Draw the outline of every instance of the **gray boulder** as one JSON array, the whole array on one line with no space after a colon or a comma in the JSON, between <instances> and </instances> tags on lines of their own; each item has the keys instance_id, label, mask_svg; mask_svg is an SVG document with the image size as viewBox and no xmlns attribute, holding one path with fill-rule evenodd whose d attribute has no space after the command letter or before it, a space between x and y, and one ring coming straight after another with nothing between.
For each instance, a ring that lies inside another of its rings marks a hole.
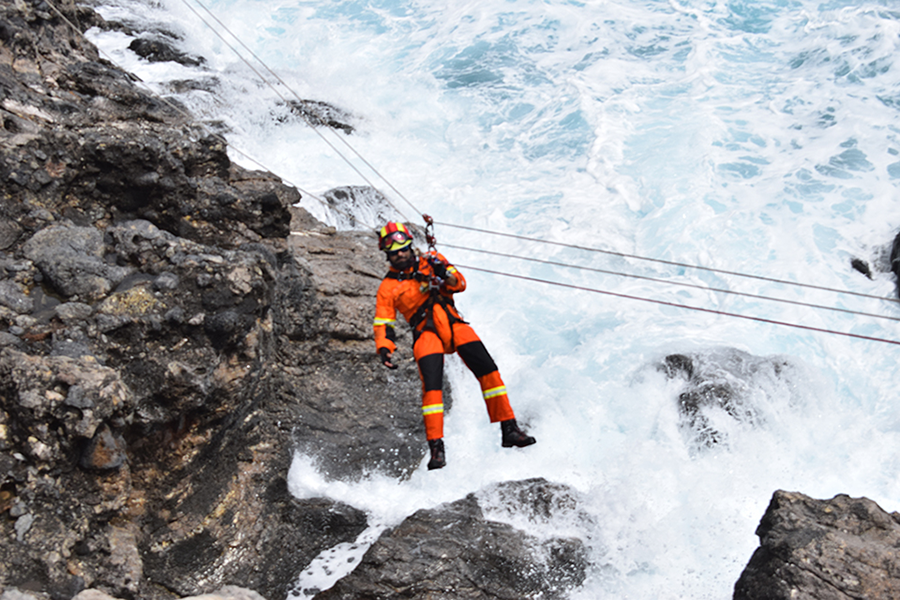
<instances>
[{"instance_id":1,"label":"gray boulder","mask_svg":"<svg viewBox=\"0 0 900 600\"><path fill-rule=\"evenodd\" d=\"M420 510L383 535L365 554L359 566L330 589L316 595L314 600L348 600L362 598L373 600L406 599L416 600L497 599L519 600L527 598L563 599L584 580L588 563L586 550L581 540L555 537L541 539L506 524L486 518L486 498L504 499L515 504L499 507L500 511L521 511L533 517L545 515L548 507L576 503L574 492L541 479L518 482L507 482L496 488L430 509Z\"/></svg>"},{"instance_id":2,"label":"gray boulder","mask_svg":"<svg viewBox=\"0 0 900 600\"><path fill-rule=\"evenodd\" d=\"M104 259L104 251L105 247L102 233L93 227L79 227L62 225L44 228L33 235L23 246L23 254L38 267L51 288L66 298L95 300L103 297L130 273L129 269L108 264Z\"/></svg>"},{"instance_id":3,"label":"gray boulder","mask_svg":"<svg viewBox=\"0 0 900 600\"><path fill-rule=\"evenodd\" d=\"M799 493L776 491L756 532L761 542L735 586L734 600L843 600L900 598L900 562L896 553L900 545L900 514L886 512L870 499L839 495L829 500L816 500Z\"/></svg>"},{"instance_id":4,"label":"gray boulder","mask_svg":"<svg viewBox=\"0 0 900 600\"><path fill-rule=\"evenodd\" d=\"M7 307L20 314L30 313L34 307L34 302L32 298L24 292L21 285L11 280L4 280L0 282L0 304Z\"/></svg>"}]
</instances>

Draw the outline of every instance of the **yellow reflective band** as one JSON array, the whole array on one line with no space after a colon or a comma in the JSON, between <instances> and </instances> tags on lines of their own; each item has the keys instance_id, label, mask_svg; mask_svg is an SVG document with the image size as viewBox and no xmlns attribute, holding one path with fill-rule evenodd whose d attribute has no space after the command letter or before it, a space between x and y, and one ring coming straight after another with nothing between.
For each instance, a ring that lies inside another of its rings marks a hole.
<instances>
[{"instance_id":1,"label":"yellow reflective band","mask_svg":"<svg viewBox=\"0 0 900 600\"><path fill-rule=\"evenodd\" d=\"M443 404L438 404L434 405L428 405L422 407L422 414L425 416L439 413L443 413Z\"/></svg>"},{"instance_id":2,"label":"yellow reflective band","mask_svg":"<svg viewBox=\"0 0 900 600\"><path fill-rule=\"evenodd\" d=\"M396 319L378 318L374 318L374 326L388 325L393 326L397 323Z\"/></svg>"},{"instance_id":3,"label":"yellow reflective band","mask_svg":"<svg viewBox=\"0 0 900 600\"><path fill-rule=\"evenodd\" d=\"M507 390L505 386L502 386L493 388L482 391L484 399L488 399L502 395L507 393Z\"/></svg>"},{"instance_id":4,"label":"yellow reflective band","mask_svg":"<svg viewBox=\"0 0 900 600\"><path fill-rule=\"evenodd\" d=\"M454 266L450 265L446 269L448 273L456 273L458 272L456 268Z\"/></svg>"}]
</instances>

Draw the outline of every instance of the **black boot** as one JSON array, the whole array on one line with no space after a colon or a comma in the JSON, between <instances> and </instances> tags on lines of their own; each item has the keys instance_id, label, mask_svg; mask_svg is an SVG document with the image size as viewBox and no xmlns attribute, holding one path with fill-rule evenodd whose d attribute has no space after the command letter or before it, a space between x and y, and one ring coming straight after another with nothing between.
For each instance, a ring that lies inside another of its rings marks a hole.
<instances>
[{"instance_id":1,"label":"black boot","mask_svg":"<svg viewBox=\"0 0 900 600\"><path fill-rule=\"evenodd\" d=\"M527 435L519 429L515 419L511 419L501 422L502 442L502 447L524 447L536 443L535 438Z\"/></svg>"},{"instance_id":2,"label":"black boot","mask_svg":"<svg viewBox=\"0 0 900 600\"><path fill-rule=\"evenodd\" d=\"M427 466L428 470L431 470L443 468L446 464L444 446L442 439L436 439L434 440L428 440L431 456L430 460Z\"/></svg>"}]
</instances>

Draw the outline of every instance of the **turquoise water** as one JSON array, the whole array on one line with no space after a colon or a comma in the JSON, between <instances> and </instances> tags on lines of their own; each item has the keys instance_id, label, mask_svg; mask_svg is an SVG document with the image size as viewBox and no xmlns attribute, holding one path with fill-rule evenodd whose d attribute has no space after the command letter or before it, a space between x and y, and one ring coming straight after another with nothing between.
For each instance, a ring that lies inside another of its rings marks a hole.
<instances>
[{"instance_id":1,"label":"turquoise water","mask_svg":"<svg viewBox=\"0 0 900 600\"><path fill-rule=\"evenodd\" d=\"M268 87L181 0L165 0L160 6L120 2L103 8L105 15L164 25L182 35L183 48L208 60L202 70L144 62L127 51L127 36L93 31L91 37L108 55L165 95L177 78L216 81L214 88L178 97L198 115L226 123L234 161L256 168L238 149L306 191L303 205L324 220L336 220L313 197L339 185L366 185L366 180L303 124L286 120L278 102L291 94L335 104L353 114L357 132L347 139L378 173L333 138L343 154L412 221L425 211L439 221L671 261L895 298L885 253L899 227L900 141L898 137L900 12L890 2L542 1L417 2L232 0L207 3L210 10L288 84ZM328 495L368 510L377 530L424 506L458 498L493 481L540 476L574 486L592 517L590 524L562 515L549 528L582 537L591 547L594 569L577 598L726 598L758 542L753 533L774 489L797 490L823 499L839 493L871 497L889 511L900 509L897 346L559 287L468 270L469 290L457 300L501 366L516 411L540 443L521 452L501 451L485 417L476 383L457 365L451 374L457 401L447 423L448 468L438 472L419 471L406 483L376 477L360 482L327 482L300 456L290 474L296 495ZM897 341L897 322L711 291L724 289L898 317L895 303L438 226L438 242L531 257L701 286L685 287L450 249L444 252L457 263L620 294ZM794 367L788 377L772 380L752 371L722 374L742 389L756 416L749 423L711 415L729 442L708 452L695 452L675 410L681 384L664 379L655 366L668 353L692 352L716 362L723 347L760 357L781 356ZM297 565L302 586L327 584L319 566ZM499 511L497 515L542 536L548 528ZM873 265L872 281L849 267L855 256Z\"/></svg>"}]
</instances>

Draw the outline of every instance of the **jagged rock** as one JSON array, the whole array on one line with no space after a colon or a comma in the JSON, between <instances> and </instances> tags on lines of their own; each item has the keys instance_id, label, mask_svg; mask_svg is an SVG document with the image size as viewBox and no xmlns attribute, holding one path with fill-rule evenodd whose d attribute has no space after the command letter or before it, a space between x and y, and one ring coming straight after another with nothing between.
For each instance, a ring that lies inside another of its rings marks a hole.
<instances>
[{"instance_id":1,"label":"jagged rock","mask_svg":"<svg viewBox=\"0 0 900 600\"><path fill-rule=\"evenodd\" d=\"M129 49L151 62L175 62L187 66L198 66L204 64L205 60L199 57L193 57L176 49L170 41L163 39L157 39L139 38L132 41L129 45Z\"/></svg>"},{"instance_id":2,"label":"jagged rock","mask_svg":"<svg viewBox=\"0 0 900 600\"><path fill-rule=\"evenodd\" d=\"M0 351L0 386L5 400L2 408L15 420L15 427L8 427L7 435L26 441L24 448L41 448L33 453L40 461L54 460L63 461L81 443L92 438L103 423L124 417L132 407L133 395L115 370L98 364L90 357L75 359L67 357L38 357L7 348ZM67 397L70 393L78 395L77 401L67 403ZM91 407L73 411L72 404Z\"/></svg>"},{"instance_id":3,"label":"jagged rock","mask_svg":"<svg viewBox=\"0 0 900 600\"><path fill-rule=\"evenodd\" d=\"M11 588L4 591L0 596L0 600L39 600L39 597L15 588ZM98 598L89 600L102 600Z\"/></svg>"},{"instance_id":4,"label":"jagged rock","mask_svg":"<svg viewBox=\"0 0 900 600\"><path fill-rule=\"evenodd\" d=\"M208 594L186 598L183 600L265 600L265 598L252 590L236 586L225 586L220 589Z\"/></svg>"},{"instance_id":5,"label":"jagged rock","mask_svg":"<svg viewBox=\"0 0 900 600\"><path fill-rule=\"evenodd\" d=\"M264 597L252 590L236 586L224 586L214 592L195 596L186 597L182 600L266 600ZM99 590L93 589L87 589L78 593L72 600L119 600ZM33 597L22 594L16 595L14 594L7 597L6 595L0 596L0 600L34 600Z\"/></svg>"},{"instance_id":6,"label":"jagged rock","mask_svg":"<svg viewBox=\"0 0 900 600\"><path fill-rule=\"evenodd\" d=\"M21 233L21 227L16 223L8 219L0 219L0 250L4 250L10 247L18 240Z\"/></svg>"},{"instance_id":7,"label":"jagged rock","mask_svg":"<svg viewBox=\"0 0 900 600\"><path fill-rule=\"evenodd\" d=\"M45 279L54 290L66 298L93 300L104 297L109 291L130 273L129 269L108 264L103 260L104 254L103 233L92 227L50 226L35 233L22 247L23 254L40 269Z\"/></svg>"},{"instance_id":8,"label":"jagged rock","mask_svg":"<svg viewBox=\"0 0 900 600\"><path fill-rule=\"evenodd\" d=\"M816 500L799 493L776 491L756 532L761 542L735 586L734 600L846 600L864 598L900 598L900 571L898 567L897 549L900 545L900 514L886 512L869 499L839 495L829 500Z\"/></svg>"},{"instance_id":9,"label":"jagged rock","mask_svg":"<svg viewBox=\"0 0 900 600\"><path fill-rule=\"evenodd\" d=\"M78 593L72 600L118 600L115 598L99 590L93 589L85 589Z\"/></svg>"},{"instance_id":10,"label":"jagged rock","mask_svg":"<svg viewBox=\"0 0 900 600\"><path fill-rule=\"evenodd\" d=\"M900 233L898 233L893 240L889 257L890 263L890 269L895 275L897 279L897 286L898 296L900 296Z\"/></svg>"},{"instance_id":11,"label":"jagged rock","mask_svg":"<svg viewBox=\"0 0 900 600\"><path fill-rule=\"evenodd\" d=\"M126 462L127 458L125 443L121 436L114 433L109 427L104 425L93 437L85 450L80 462L84 468L102 470L110 470L119 468ZM77 406L77 402L67 402L67 404Z\"/></svg>"},{"instance_id":12,"label":"jagged rock","mask_svg":"<svg viewBox=\"0 0 900 600\"><path fill-rule=\"evenodd\" d=\"M34 302L24 291L21 285L14 281L8 280L0 281L0 304L9 308L20 314L28 313L32 311L34 307Z\"/></svg>"},{"instance_id":13,"label":"jagged rock","mask_svg":"<svg viewBox=\"0 0 900 600\"><path fill-rule=\"evenodd\" d=\"M434 600L463 598L480 599L565 598L571 590L584 581L587 564L586 552L581 540L559 538L539 539L505 524L485 518L484 509L478 495L472 493L464 499L417 512L392 529L385 532L365 554L359 566L330 589L316 595L314 600L330 600L366 598L373 600L404 599ZM561 486L551 486L539 479L520 482L507 482L491 493L496 497L505 496L515 504L509 510L522 510L533 515L543 514L548 506L561 502L574 502L574 494Z\"/></svg>"}]
</instances>

